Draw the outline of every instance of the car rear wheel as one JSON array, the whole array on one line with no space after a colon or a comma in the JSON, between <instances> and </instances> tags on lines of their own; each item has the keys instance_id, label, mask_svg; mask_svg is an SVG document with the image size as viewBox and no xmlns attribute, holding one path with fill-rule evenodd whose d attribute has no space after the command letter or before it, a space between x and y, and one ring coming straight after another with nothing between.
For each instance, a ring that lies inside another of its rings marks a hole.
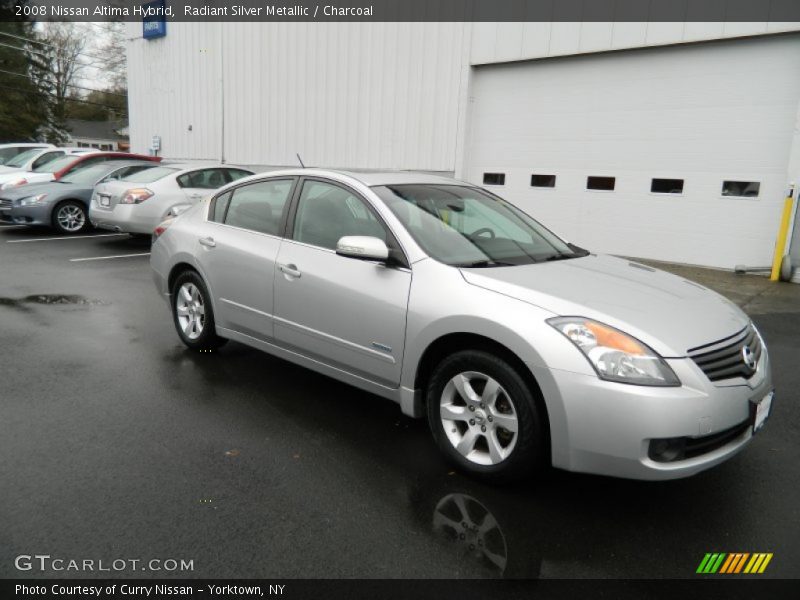
<instances>
[{"instance_id":1,"label":"car rear wheel","mask_svg":"<svg viewBox=\"0 0 800 600\"><path fill-rule=\"evenodd\" d=\"M500 358L484 351L469 350L456 353L444 359L435 369L430 379L426 393L429 422L434 437L440 448L450 460L464 471L492 481L508 481L531 475L547 463L547 438L544 414L533 391L516 369Z\"/></svg>"},{"instance_id":2,"label":"car rear wheel","mask_svg":"<svg viewBox=\"0 0 800 600\"><path fill-rule=\"evenodd\" d=\"M87 214L85 206L79 202L70 200L61 203L57 205L53 212L52 219L53 228L62 233L67 234L76 234L85 231L91 227Z\"/></svg>"},{"instance_id":3,"label":"car rear wheel","mask_svg":"<svg viewBox=\"0 0 800 600\"><path fill-rule=\"evenodd\" d=\"M172 299L171 303L174 323L179 336L185 345L189 348L196 351L210 351L220 347L227 341L216 334L214 316L207 289L201 277L195 271L187 271L177 277L172 289Z\"/></svg>"}]
</instances>

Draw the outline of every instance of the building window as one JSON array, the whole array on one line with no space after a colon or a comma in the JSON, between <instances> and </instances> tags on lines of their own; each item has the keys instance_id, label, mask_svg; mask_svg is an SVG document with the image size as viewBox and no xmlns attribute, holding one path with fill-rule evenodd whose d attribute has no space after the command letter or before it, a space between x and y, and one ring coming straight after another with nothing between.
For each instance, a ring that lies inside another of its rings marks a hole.
<instances>
[{"instance_id":1,"label":"building window","mask_svg":"<svg viewBox=\"0 0 800 600\"><path fill-rule=\"evenodd\" d=\"M672 194L683 194L684 180L682 179L653 178L651 184L651 193Z\"/></svg>"},{"instance_id":2,"label":"building window","mask_svg":"<svg viewBox=\"0 0 800 600\"><path fill-rule=\"evenodd\" d=\"M531 186L535 187L554 188L556 181L556 175L551 175L531 174Z\"/></svg>"},{"instance_id":3,"label":"building window","mask_svg":"<svg viewBox=\"0 0 800 600\"><path fill-rule=\"evenodd\" d=\"M483 184L488 185L505 185L505 173L483 173Z\"/></svg>"},{"instance_id":4,"label":"building window","mask_svg":"<svg viewBox=\"0 0 800 600\"><path fill-rule=\"evenodd\" d=\"M722 185L722 196L737 197L758 197L760 189L760 182L746 181L724 181Z\"/></svg>"},{"instance_id":5,"label":"building window","mask_svg":"<svg viewBox=\"0 0 800 600\"><path fill-rule=\"evenodd\" d=\"M598 176L588 176L586 186L588 190L614 191L615 187L616 177Z\"/></svg>"}]
</instances>

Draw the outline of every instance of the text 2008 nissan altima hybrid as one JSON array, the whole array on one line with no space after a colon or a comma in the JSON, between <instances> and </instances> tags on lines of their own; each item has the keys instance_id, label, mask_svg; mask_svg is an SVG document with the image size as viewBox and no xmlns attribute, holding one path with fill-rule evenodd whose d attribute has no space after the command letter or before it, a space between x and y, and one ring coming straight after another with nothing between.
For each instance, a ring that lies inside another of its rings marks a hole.
<instances>
[{"instance_id":1,"label":"text 2008 nissan altima hybrid","mask_svg":"<svg viewBox=\"0 0 800 600\"><path fill-rule=\"evenodd\" d=\"M475 186L440 177L407 173L359 173L301 169L255 175L225 186L209 200L156 228L151 260L157 289L168 299L177 332L188 348L207 351L233 339L395 401L408 416L427 417L438 447L463 470L495 481L523 477L548 464L568 470L644 479L667 479L691 475L728 459L746 445L768 417L773 394L769 360L764 341L750 319L730 301L690 281L624 259L592 254L564 241L509 203Z\"/></svg>"}]
</instances>

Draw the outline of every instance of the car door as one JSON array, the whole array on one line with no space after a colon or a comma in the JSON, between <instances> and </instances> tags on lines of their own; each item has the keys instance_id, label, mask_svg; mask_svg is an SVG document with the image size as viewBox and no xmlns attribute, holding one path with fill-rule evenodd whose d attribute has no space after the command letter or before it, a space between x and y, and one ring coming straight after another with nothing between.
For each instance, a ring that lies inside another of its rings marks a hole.
<instances>
[{"instance_id":1,"label":"car door","mask_svg":"<svg viewBox=\"0 0 800 600\"><path fill-rule=\"evenodd\" d=\"M275 283L275 338L279 344L317 360L384 385L395 387L399 385L405 337L407 303L411 279L411 272L394 237L367 201L351 189L328 180L304 177L292 213L290 231L280 248ZM345 235L365 235L379 237L387 243L400 266L390 266L386 264L338 256L335 251L337 241Z\"/></svg>"},{"instance_id":2,"label":"car door","mask_svg":"<svg viewBox=\"0 0 800 600\"><path fill-rule=\"evenodd\" d=\"M217 325L262 340L271 340L273 336L273 281L275 273L275 263L288 210L289 202L297 178L283 177L244 184L214 198L209 208L208 220L200 229L196 254L208 280L214 299Z\"/></svg>"}]
</instances>

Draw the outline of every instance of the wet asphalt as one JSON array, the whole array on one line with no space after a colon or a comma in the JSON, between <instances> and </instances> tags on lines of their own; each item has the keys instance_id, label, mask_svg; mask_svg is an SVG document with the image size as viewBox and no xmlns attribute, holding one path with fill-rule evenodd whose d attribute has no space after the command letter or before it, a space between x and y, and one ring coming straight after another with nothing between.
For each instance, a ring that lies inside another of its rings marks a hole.
<instances>
[{"instance_id":1,"label":"wet asphalt","mask_svg":"<svg viewBox=\"0 0 800 600\"><path fill-rule=\"evenodd\" d=\"M436 449L423 422L403 417L396 405L233 342L211 355L187 352L174 332L166 303L154 292L147 256L75 262L69 259L145 253L150 244L118 235L56 241L51 232L0 227L0 577L98 576L94 573L19 572L13 562L19 554L44 554L67 559L192 559L192 572L119 572L111 576L403 578L498 577L585 578L690 578L706 552L774 552L765 577L798 577L800 505L800 405L800 285L783 292L797 301L758 304L754 318L770 348L777 394L771 419L747 449L725 464L687 480L652 483L551 471L527 483L494 488L455 474Z\"/></svg>"}]
</instances>

